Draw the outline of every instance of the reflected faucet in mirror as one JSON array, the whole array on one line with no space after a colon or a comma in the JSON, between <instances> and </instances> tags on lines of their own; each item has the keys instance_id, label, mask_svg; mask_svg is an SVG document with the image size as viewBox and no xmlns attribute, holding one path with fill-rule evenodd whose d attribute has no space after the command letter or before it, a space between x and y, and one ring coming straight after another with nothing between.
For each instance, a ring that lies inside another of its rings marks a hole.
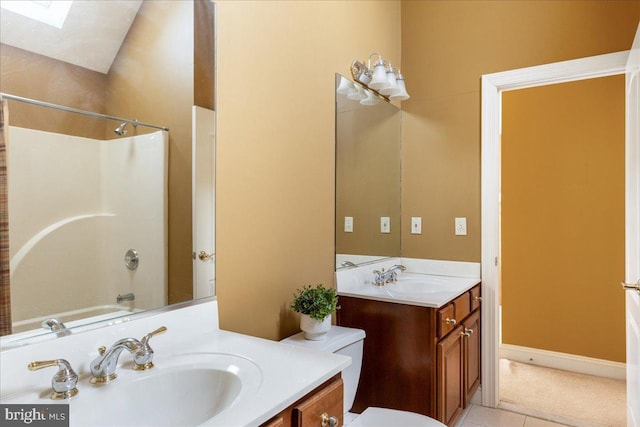
<instances>
[{"instance_id":1,"label":"reflected faucet in mirror","mask_svg":"<svg viewBox=\"0 0 640 427\"><path fill-rule=\"evenodd\" d=\"M57 333L57 336L62 337L71 334L71 331L66 327L64 323L57 318L49 318L42 321L41 326L45 329L47 329Z\"/></svg>"}]
</instances>

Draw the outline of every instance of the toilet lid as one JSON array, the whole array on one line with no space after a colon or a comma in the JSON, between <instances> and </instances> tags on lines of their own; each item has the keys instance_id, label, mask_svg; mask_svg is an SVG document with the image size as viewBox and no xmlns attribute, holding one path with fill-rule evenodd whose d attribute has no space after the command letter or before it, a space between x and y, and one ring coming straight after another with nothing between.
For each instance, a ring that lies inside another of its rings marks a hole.
<instances>
[{"instance_id":1,"label":"toilet lid","mask_svg":"<svg viewBox=\"0 0 640 427\"><path fill-rule=\"evenodd\" d=\"M423 415L404 411L383 408L371 407L363 411L361 415L356 418L348 427L395 427L399 426L406 427L446 427L445 425L433 419Z\"/></svg>"}]
</instances>

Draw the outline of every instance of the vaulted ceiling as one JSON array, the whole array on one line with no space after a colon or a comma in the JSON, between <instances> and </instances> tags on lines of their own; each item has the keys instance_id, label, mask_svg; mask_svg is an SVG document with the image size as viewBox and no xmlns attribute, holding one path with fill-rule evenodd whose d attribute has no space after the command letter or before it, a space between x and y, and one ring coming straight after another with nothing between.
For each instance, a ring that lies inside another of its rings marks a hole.
<instances>
[{"instance_id":1,"label":"vaulted ceiling","mask_svg":"<svg viewBox=\"0 0 640 427\"><path fill-rule=\"evenodd\" d=\"M4 8L0 8L0 42L9 45L106 74L111 66L133 22L142 3L142 0L76 0L71 2L71 7L61 29ZM0 4L17 2L4 0ZM30 2L44 4L53 2Z\"/></svg>"}]
</instances>

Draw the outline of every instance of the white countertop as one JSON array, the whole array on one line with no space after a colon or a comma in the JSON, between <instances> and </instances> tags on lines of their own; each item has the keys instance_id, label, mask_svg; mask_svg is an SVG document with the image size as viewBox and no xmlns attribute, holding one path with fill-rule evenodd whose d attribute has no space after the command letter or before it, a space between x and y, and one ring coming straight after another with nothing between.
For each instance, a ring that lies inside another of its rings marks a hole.
<instances>
[{"instance_id":1,"label":"white countertop","mask_svg":"<svg viewBox=\"0 0 640 427\"><path fill-rule=\"evenodd\" d=\"M74 422L74 412L86 412L88 402L95 402L99 394L118 393L119 385L124 386L146 374L131 369L131 357L126 351L121 354L117 371L118 377L113 383L97 386L90 384L89 362L97 356L97 348L101 345L110 345L118 339L128 337L140 337L164 324L168 331L154 338L150 341L155 353L153 369L147 372L155 375L175 369L176 365L196 355L202 361L210 355L230 355L240 357L252 366L252 391L245 395L240 395L232 406L201 425L206 426L259 426L350 365L351 359L345 356L313 350L217 329L217 301L211 301L126 322L29 345L0 351L0 401L4 403L40 404L67 403L67 401L53 401L49 399L51 379L55 372L54 367L31 372L26 367L31 361L61 358L67 359L80 377L78 384L79 395L70 400L70 426L77 426L81 421ZM123 412L122 420L128 419ZM83 427L92 427L84 423Z\"/></svg>"},{"instance_id":2,"label":"white countertop","mask_svg":"<svg viewBox=\"0 0 640 427\"><path fill-rule=\"evenodd\" d=\"M435 308L439 308L481 282L479 275L479 269L475 264L444 261L420 260L395 258L376 263L368 264L351 269L341 270L336 273L337 290L338 296L347 296L388 302L414 305ZM394 265L404 265L408 269L404 272L398 272L398 282L378 286L373 284L373 270L387 270ZM432 272L439 274L428 274Z\"/></svg>"},{"instance_id":3,"label":"white countertop","mask_svg":"<svg viewBox=\"0 0 640 427\"><path fill-rule=\"evenodd\" d=\"M346 284L338 290L338 295L355 297L387 302L407 304L435 308L439 308L479 283L479 279L462 277L442 276L412 273L404 273L398 283L389 283L382 286L377 286L370 283L359 284L355 283Z\"/></svg>"},{"instance_id":4,"label":"white countertop","mask_svg":"<svg viewBox=\"0 0 640 427\"><path fill-rule=\"evenodd\" d=\"M193 350L208 352L218 352L242 355L249 358L260 368L262 375L262 383L256 394L235 404L232 408L219 414L210 421L201 425L206 426L257 426L274 416L351 364L351 358L337 354L320 352L220 330L202 337L202 341L207 343Z\"/></svg>"}]
</instances>

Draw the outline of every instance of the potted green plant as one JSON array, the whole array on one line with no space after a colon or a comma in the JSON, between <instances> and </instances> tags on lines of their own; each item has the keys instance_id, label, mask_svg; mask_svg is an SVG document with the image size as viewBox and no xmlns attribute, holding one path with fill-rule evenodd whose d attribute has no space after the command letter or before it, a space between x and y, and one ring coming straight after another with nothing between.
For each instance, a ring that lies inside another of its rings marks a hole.
<instances>
[{"instance_id":1,"label":"potted green plant","mask_svg":"<svg viewBox=\"0 0 640 427\"><path fill-rule=\"evenodd\" d=\"M326 338L326 333L331 329L331 316L333 312L340 308L338 305L338 299L335 288L325 288L321 283L314 287L310 286L305 286L296 290L294 294L294 299L290 307L292 310L301 314L300 321L300 326L305 338L309 340L322 340Z\"/></svg>"}]
</instances>

